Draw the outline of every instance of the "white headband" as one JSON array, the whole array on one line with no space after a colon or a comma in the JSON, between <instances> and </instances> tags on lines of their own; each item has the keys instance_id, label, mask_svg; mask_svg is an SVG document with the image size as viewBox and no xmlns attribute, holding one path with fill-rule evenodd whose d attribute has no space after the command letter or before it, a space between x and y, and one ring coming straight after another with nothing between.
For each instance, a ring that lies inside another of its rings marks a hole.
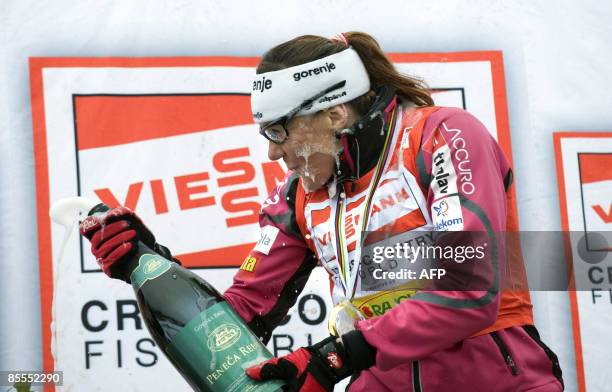
<instances>
[{"instance_id":1,"label":"white headband","mask_svg":"<svg viewBox=\"0 0 612 392\"><path fill-rule=\"evenodd\" d=\"M308 100L339 82L345 81L344 86L330 92L313 102L312 106L301 111L296 115L305 115L352 100L368 92L370 88L369 76L357 52L352 47L340 52L311 62L288 68L256 75L252 88L251 99L251 106L254 122L263 123L279 119Z\"/></svg>"}]
</instances>

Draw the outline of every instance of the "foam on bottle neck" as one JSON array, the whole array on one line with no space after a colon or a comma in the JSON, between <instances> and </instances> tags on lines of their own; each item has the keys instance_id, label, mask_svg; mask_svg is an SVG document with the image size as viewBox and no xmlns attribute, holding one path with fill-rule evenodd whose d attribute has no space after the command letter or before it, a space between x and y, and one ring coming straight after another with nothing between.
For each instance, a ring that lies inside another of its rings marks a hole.
<instances>
[{"instance_id":1,"label":"foam on bottle neck","mask_svg":"<svg viewBox=\"0 0 612 392\"><path fill-rule=\"evenodd\" d=\"M51 220L56 223L63 226L65 230L62 242L57 252L57 256L52 264L53 270L53 288L52 311L51 323L50 327L51 331L51 353L54 359L55 369L62 369L58 364L59 358L58 354L57 333L58 331L55 320L56 312L56 295L59 289L60 266L62 261L65 248L74 226L87 217L88 213L99 202L83 197L69 197L55 202L51 207L49 213Z\"/></svg>"}]
</instances>

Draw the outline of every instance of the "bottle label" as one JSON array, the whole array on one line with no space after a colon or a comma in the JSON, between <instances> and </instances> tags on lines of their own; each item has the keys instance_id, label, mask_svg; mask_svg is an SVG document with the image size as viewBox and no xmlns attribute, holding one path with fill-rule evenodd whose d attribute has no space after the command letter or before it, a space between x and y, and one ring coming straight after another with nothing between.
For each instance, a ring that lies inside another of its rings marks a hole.
<instances>
[{"instance_id":1,"label":"bottle label","mask_svg":"<svg viewBox=\"0 0 612 392\"><path fill-rule=\"evenodd\" d=\"M227 392L270 392L279 390L284 383L278 380L263 382L258 382L251 379L245 374L245 369L273 357L255 335L249 330L226 302L220 302L202 312L188 323L179 333L175 335L166 349L167 354L178 364L188 378L197 384L202 391Z\"/></svg>"},{"instance_id":2,"label":"bottle label","mask_svg":"<svg viewBox=\"0 0 612 392\"><path fill-rule=\"evenodd\" d=\"M171 262L168 260L156 254L142 254L139 259L138 265L132 272L130 278L134 288L139 290L147 281L152 280L160 276L171 268Z\"/></svg>"}]
</instances>

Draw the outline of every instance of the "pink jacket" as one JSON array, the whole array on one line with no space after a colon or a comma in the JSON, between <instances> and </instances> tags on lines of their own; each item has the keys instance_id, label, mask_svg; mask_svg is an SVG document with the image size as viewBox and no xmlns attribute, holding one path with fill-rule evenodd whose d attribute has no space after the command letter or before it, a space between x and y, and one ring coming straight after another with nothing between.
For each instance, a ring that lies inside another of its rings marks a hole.
<instances>
[{"instance_id":1,"label":"pink jacket","mask_svg":"<svg viewBox=\"0 0 612 392\"><path fill-rule=\"evenodd\" d=\"M555 355L540 340L532 323L528 297L503 291L492 270L489 290L475 291L422 291L383 314L360 322L358 327L367 342L376 349L375 365L353 377L349 390L354 391L558 391L562 390L561 372ZM413 152L397 151L410 161L403 164L413 172L424 202L423 222L436 231L445 229L448 224L439 213L441 200L452 202L459 200L462 227L458 230L473 231L489 229L497 233L503 233L508 226L507 192L511 183L511 170L500 148L481 123L467 112L452 108L435 108L415 126L420 132L408 136ZM313 268L320 262L325 266L328 261L313 245L309 230L314 228L298 224L304 211L296 211L296 203L303 208L303 191L295 174L289 173L283 183L279 184L263 204L260 219L262 238L247 258L224 296L255 333L267 340L296 300ZM443 194L436 176L441 152L440 143L445 145L445 157L451 158L445 167L453 172L450 189L457 189L455 194ZM500 269L506 265L503 255L495 266ZM409 129L403 125L396 128L402 133ZM406 120L409 113L398 105Z\"/></svg>"}]
</instances>

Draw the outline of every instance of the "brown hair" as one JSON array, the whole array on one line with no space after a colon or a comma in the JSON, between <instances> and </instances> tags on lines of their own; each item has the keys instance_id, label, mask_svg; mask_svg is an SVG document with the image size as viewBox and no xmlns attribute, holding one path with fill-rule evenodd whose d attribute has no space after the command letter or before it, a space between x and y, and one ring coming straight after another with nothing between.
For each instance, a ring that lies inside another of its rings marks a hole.
<instances>
[{"instance_id":1,"label":"brown hair","mask_svg":"<svg viewBox=\"0 0 612 392\"><path fill-rule=\"evenodd\" d=\"M433 100L425 83L420 79L399 73L384 53L375 39L367 33L359 32L349 32L343 34L347 42L358 54L364 64L370 79L371 90L376 91L382 86L387 86L395 90L397 95L414 103L419 106L433 106ZM346 49L346 44L339 40L311 35L303 35L281 44L271 49L265 53L256 70L257 74L278 70L302 64L328 56ZM360 114L365 114L371 105L374 95L370 92L350 102Z\"/></svg>"}]
</instances>

